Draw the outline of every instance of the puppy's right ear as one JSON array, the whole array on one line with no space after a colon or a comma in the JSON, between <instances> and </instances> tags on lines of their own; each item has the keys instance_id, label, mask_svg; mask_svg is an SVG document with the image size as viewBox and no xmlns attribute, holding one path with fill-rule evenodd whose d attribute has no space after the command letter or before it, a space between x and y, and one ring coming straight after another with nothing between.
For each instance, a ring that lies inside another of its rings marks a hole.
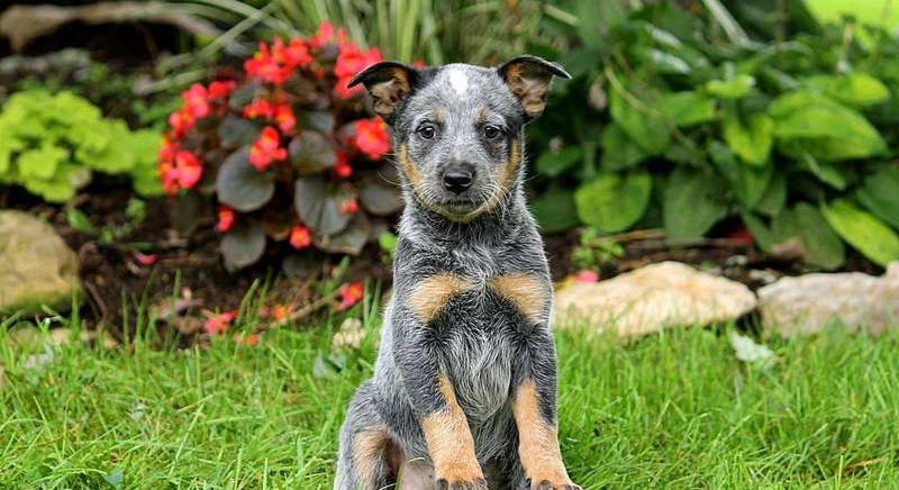
<instances>
[{"instance_id":1,"label":"puppy's right ear","mask_svg":"<svg viewBox=\"0 0 899 490\"><path fill-rule=\"evenodd\" d=\"M419 73L416 69L400 63L387 61L375 64L367 68L353 77L348 84L349 89L360 83L363 84L373 99L373 106L374 112L381 116L388 124L392 123L394 112L401 101L410 94L416 82Z\"/></svg>"}]
</instances>

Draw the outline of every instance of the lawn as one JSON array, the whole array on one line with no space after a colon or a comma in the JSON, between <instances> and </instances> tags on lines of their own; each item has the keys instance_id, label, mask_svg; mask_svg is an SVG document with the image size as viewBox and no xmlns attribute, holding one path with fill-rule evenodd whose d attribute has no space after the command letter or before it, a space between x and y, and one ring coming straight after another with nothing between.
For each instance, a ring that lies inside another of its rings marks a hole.
<instances>
[{"instance_id":1,"label":"lawn","mask_svg":"<svg viewBox=\"0 0 899 490\"><path fill-rule=\"evenodd\" d=\"M5 380L0 381L0 488L331 488L338 429L355 386L371 373L375 351L369 334L360 351L333 358L343 370L329 370L330 336L339 318L314 327L267 332L256 347L240 346L223 337L207 349L171 350L151 349L147 341L137 341L131 349L91 350L73 343L56 347L13 348L5 327L0 329L0 361L5 368ZM833 331L819 337L768 343L780 359L772 369L745 365L736 360L725 330L684 329L625 343L606 336L587 337L581 333L561 332L557 335L560 359L560 411L563 452L573 478L585 488L899 488L899 335L876 339ZM366 314L364 323L371 335L379 322L375 314Z\"/></svg>"}]
</instances>

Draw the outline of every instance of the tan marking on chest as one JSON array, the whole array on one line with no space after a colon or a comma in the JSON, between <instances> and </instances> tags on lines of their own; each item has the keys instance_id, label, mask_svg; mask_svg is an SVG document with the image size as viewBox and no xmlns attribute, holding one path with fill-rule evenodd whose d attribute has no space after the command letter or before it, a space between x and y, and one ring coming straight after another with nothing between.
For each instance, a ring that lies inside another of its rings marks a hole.
<instances>
[{"instance_id":1,"label":"tan marking on chest","mask_svg":"<svg viewBox=\"0 0 899 490\"><path fill-rule=\"evenodd\" d=\"M441 273L423 279L415 285L408 299L408 305L420 322L427 324L440 312L451 299L474 286L470 280L453 274Z\"/></svg>"},{"instance_id":2,"label":"tan marking on chest","mask_svg":"<svg viewBox=\"0 0 899 490\"><path fill-rule=\"evenodd\" d=\"M527 273L511 273L493 277L490 281L491 288L501 296L514 303L521 313L534 323L542 321L546 302L548 298L547 286L536 275Z\"/></svg>"},{"instance_id":3,"label":"tan marking on chest","mask_svg":"<svg viewBox=\"0 0 899 490\"><path fill-rule=\"evenodd\" d=\"M539 394L533 381L528 379L521 384L515 393L512 404L512 409L519 435L519 454L522 466L527 477L536 482L550 481L552 488L563 488L563 485L572 485L563 462L558 442L557 428L554 424L548 423L543 419L539 406Z\"/></svg>"}]
</instances>

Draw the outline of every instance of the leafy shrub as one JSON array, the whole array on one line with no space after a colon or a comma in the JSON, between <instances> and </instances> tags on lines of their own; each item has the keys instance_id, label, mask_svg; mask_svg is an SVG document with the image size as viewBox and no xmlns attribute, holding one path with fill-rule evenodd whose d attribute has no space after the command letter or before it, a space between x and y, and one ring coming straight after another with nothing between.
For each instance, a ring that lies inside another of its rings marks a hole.
<instances>
[{"instance_id":1,"label":"leafy shrub","mask_svg":"<svg viewBox=\"0 0 899 490\"><path fill-rule=\"evenodd\" d=\"M0 114L0 185L20 185L49 202L60 203L71 199L78 190L91 182L93 170L108 174L125 174L131 177L135 188L140 194L149 195L161 193L161 187L156 179L154 151L161 139L160 134L150 131L130 131L123 121L103 118L99 109L83 98L66 91L54 95L38 89L14 93L5 103Z\"/></svg>"},{"instance_id":2,"label":"leafy shrub","mask_svg":"<svg viewBox=\"0 0 899 490\"><path fill-rule=\"evenodd\" d=\"M328 252L357 254L368 240L375 240L386 227L383 217L393 215L401 206L391 165L382 165L390 146L386 125L378 118L371 118L357 89L346 89L347 81L366 65L382 60L377 49L364 51L345 39L345 34L324 23L313 38L259 44L259 51L244 63L246 79L238 84L232 80L217 80L206 86L196 84L183 94L184 105L169 117L171 128L159 152L159 175L168 194L183 192L215 195L220 207L218 229L222 234L221 248L227 268L236 269L258 262L270 240L299 250L312 246Z\"/></svg>"},{"instance_id":3,"label":"leafy shrub","mask_svg":"<svg viewBox=\"0 0 899 490\"><path fill-rule=\"evenodd\" d=\"M600 17L606 24L577 32L581 47L568 53L562 62L578 78L555 95L555 107L536 127L542 153L535 165L543 177L543 196L535 204L537 215L550 230L584 223L604 233L615 233L637 226L661 226L669 239L693 239L742 221L763 251L798 250L807 262L830 270L845 263L844 241L879 265L899 258L899 168L894 164L899 101L893 87L899 86L899 41L882 31L852 24L824 29L815 36L796 31L787 41L762 43L749 40L725 11L690 13L662 1L628 13L609 1Z\"/></svg>"}]
</instances>

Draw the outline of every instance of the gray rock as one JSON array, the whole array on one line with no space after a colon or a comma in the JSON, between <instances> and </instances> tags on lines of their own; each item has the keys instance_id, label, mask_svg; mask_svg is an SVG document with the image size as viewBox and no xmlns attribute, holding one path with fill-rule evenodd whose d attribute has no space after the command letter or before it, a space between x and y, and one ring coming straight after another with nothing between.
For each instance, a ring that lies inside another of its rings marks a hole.
<instances>
[{"instance_id":1,"label":"gray rock","mask_svg":"<svg viewBox=\"0 0 899 490\"><path fill-rule=\"evenodd\" d=\"M899 328L899 262L893 262L883 277L877 277L859 273L823 273L809 274L797 277L785 277L758 290L760 315L766 332L775 332L786 335L815 333L833 323L840 323L852 331L863 331L875 334L891 328Z\"/></svg>"},{"instance_id":2,"label":"gray rock","mask_svg":"<svg viewBox=\"0 0 899 490\"><path fill-rule=\"evenodd\" d=\"M40 219L23 212L8 210L0 210L0 311L16 312L14 311L38 312L41 305L61 310L71 305L72 294L80 291L76 254L67 246L51 225Z\"/></svg>"},{"instance_id":3,"label":"gray rock","mask_svg":"<svg viewBox=\"0 0 899 490\"><path fill-rule=\"evenodd\" d=\"M554 323L561 327L585 324L601 329L612 329L622 336L641 335L672 327L685 326L702 326L714 323L732 321L756 307L756 296L743 284L697 270L686 264L675 262L664 262L650 265L599 283L577 283L556 292Z\"/></svg>"}]
</instances>

